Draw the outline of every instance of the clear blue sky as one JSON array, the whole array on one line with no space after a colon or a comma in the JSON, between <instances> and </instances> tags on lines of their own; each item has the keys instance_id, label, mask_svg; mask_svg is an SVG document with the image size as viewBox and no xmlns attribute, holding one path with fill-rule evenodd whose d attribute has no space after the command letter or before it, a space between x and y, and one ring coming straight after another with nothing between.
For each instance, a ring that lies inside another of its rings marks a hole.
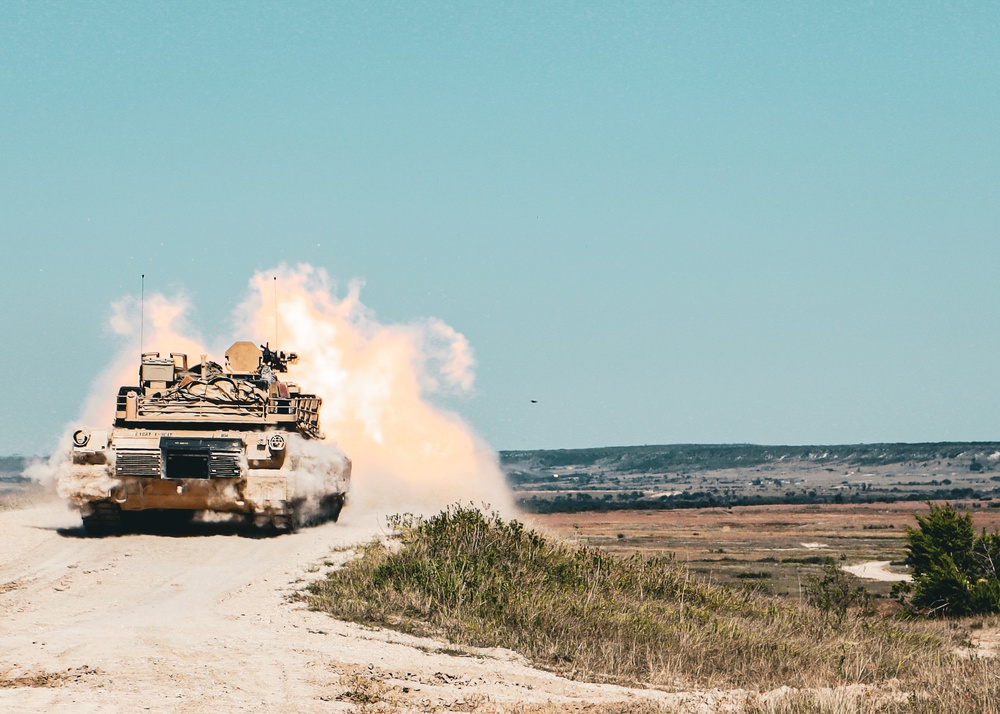
<instances>
[{"instance_id":1,"label":"clear blue sky","mask_svg":"<svg viewBox=\"0 0 1000 714\"><path fill-rule=\"evenodd\" d=\"M198 308L193 321L207 335L223 333L252 273L282 262L322 265L339 281L364 278L363 300L387 323L438 316L468 337L478 360L476 392L452 404L498 449L682 442L812 443L1000 439L1000 3L879 3L386 3L10 2L0 12L0 231L4 269L0 287L0 453L44 453L77 410L93 377L117 346L103 327L111 300L137 292L141 272L149 290L186 292Z\"/></svg>"}]
</instances>

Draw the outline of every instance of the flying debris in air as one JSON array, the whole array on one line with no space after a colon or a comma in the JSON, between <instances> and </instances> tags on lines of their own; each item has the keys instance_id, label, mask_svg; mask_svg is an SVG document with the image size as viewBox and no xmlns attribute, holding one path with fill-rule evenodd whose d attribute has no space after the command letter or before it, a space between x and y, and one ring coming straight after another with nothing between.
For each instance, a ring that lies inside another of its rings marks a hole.
<instances>
[{"instance_id":1,"label":"flying debris in air","mask_svg":"<svg viewBox=\"0 0 1000 714\"><path fill-rule=\"evenodd\" d=\"M537 400L533 399L532 399L529 401L533 404L537 404L538 402Z\"/></svg>"}]
</instances>

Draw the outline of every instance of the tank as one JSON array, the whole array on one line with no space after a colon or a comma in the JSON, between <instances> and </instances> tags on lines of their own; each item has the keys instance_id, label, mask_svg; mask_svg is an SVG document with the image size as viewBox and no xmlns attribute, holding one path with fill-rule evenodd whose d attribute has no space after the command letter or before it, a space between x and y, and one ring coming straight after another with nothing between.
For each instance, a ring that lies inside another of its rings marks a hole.
<instances>
[{"instance_id":1,"label":"tank","mask_svg":"<svg viewBox=\"0 0 1000 714\"><path fill-rule=\"evenodd\" d=\"M187 355L173 352L166 358L155 352L141 354L137 386L123 386L118 390L113 426L102 429L78 428L72 435L70 454L58 490L80 509L84 528L89 535L114 535L131 526L154 520L182 521L199 512L241 514L257 528L291 531L316 520L337 520L347 496L352 462L335 447L325 443L318 419L322 399L281 378L298 356L240 340L227 349L224 367L202 355L197 363L189 365Z\"/></svg>"}]
</instances>

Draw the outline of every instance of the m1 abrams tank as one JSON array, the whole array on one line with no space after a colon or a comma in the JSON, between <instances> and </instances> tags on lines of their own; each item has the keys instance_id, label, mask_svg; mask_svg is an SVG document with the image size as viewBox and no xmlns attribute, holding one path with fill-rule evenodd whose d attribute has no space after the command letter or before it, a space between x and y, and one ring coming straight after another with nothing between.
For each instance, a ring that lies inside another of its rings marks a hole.
<instances>
[{"instance_id":1,"label":"m1 abrams tank","mask_svg":"<svg viewBox=\"0 0 1000 714\"><path fill-rule=\"evenodd\" d=\"M141 357L138 385L119 388L115 419L111 429L79 429L73 433L69 463L60 480L59 491L80 508L85 531L91 535L114 535L131 522L141 524L143 519L186 519L201 511L243 514L257 526L289 531L313 520L337 520L350 482L351 461L334 447L323 444L319 421L320 397L300 392L298 385L278 379L298 357L247 342L236 342L226 353L225 367L205 358L190 366L186 354L144 353Z\"/></svg>"}]
</instances>

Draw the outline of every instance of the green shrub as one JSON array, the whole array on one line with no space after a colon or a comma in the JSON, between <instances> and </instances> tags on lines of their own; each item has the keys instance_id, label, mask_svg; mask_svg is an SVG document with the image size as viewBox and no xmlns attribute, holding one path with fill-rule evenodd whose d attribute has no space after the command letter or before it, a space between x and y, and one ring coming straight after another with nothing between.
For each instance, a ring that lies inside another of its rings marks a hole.
<instances>
[{"instance_id":1,"label":"green shrub","mask_svg":"<svg viewBox=\"0 0 1000 714\"><path fill-rule=\"evenodd\" d=\"M825 563L822 576L813 576L805 583L806 602L841 621L846 615L849 608L858 608L867 614L872 611L872 595L852 577L848 575L833 562Z\"/></svg>"},{"instance_id":2,"label":"green shrub","mask_svg":"<svg viewBox=\"0 0 1000 714\"><path fill-rule=\"evenodd\" d=\"M941 615L954 616L979 613L1000 612L1000 580L997 575L1000 564L1000 536L997 532L976 534L970 512L960 516L950 504L938 505L930 503L928 515L917 515L918 529L907 528L907 550L906 563L913 568L913 586L894 589L914 612L928 616Z\"/></svg>"}]
</instances>

